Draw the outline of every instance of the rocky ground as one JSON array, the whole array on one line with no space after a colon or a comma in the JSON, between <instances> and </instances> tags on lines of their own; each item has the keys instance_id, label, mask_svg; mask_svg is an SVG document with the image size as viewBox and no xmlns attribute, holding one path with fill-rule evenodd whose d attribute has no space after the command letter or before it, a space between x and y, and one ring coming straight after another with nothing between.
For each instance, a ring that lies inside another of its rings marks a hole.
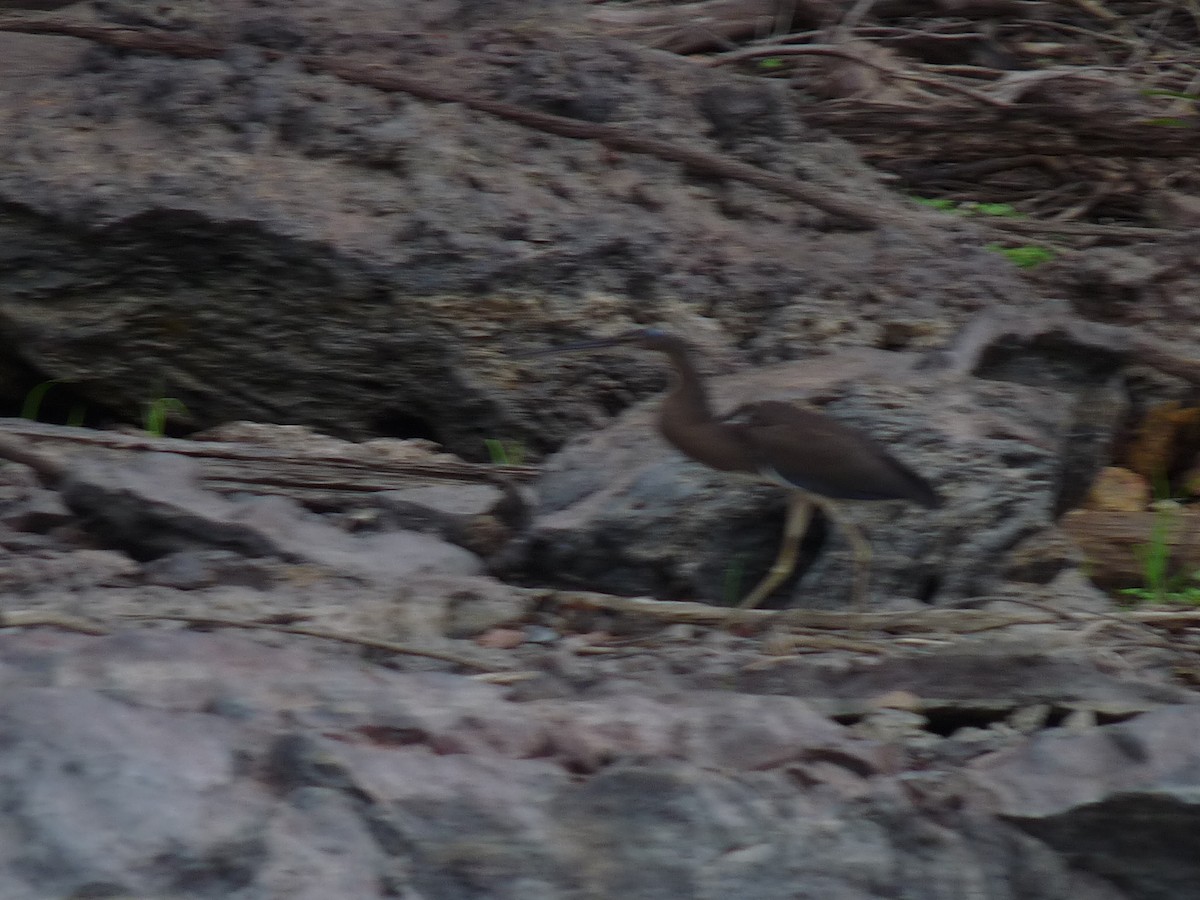
<instances>
[{"instance_id":1,"label":"rocky ground","mask_svg":"<svg viewBox=\"0 0 1200 900\"><path fill-rule=\"evenodd\" d=\"M1196 22L1171 5L956 7L955 17L830 2L794 3L787 23L772 4L733 0L691 4L235 2L0 4L0 73L0 400L0 710L5 823L0 826L0 897L297 898L1185 898L1197 895L1198 614L1186 608L1121 608L1106 590L1141 585L1152 475L1186 500L1199 442L1186 408L1197 384L1195 95L1187 80ZM801 570L762 611L728 608L769 565L782 520L781 492L716 474L673 453L652 431L662 361L624 351L530 359L517 353L638 324L666 325L698 347L721 409L763 397L806 402L881 438L947 497L936 512L887 503L846 511L875 543L869 603L850 605L853 559L842 533L819 519L806 539ZM1186 561L1188 509L1168 542ZM1051 259L1028 273L1012 262L1035 249Z\"/></svg>"}]
</instances>

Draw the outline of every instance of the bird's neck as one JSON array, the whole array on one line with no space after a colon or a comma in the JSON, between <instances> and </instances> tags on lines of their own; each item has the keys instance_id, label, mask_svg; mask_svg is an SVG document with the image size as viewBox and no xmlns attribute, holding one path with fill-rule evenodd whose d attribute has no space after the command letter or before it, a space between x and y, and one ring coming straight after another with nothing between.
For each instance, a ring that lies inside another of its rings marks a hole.
<instances>
[{"instance_id":1,"label":"bird's neck","mask_svg":"<svg viewBox=\"0 0 1200 900\"><path fill-rule=\"evenodd\" d=\"M693 422L712 422L714 418L702 377L694 365L689 354L683 350L676 350L668 353L673 368L670 395L671 405L685 414L687 419Z\"/></svg>"}]
</instances>

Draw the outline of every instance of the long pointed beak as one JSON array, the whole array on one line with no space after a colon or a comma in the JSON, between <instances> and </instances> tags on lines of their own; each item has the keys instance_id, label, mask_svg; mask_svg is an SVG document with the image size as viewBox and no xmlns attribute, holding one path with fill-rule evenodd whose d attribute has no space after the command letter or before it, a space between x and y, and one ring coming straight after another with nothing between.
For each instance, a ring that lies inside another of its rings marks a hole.
<instances>
[{"instance_id":1,"label":"long pointed beak","mask_svg":"<svg viewBox=\"0 0 1200 900\"><path fill-rule=\"evenodd\" d=\"M603 348L626 343L629 338L624 335L606 338L598 338L575 342L564 345L514 354L516 358L527 358L538 357L568 352Z\"/></svg>"}]
</instances>

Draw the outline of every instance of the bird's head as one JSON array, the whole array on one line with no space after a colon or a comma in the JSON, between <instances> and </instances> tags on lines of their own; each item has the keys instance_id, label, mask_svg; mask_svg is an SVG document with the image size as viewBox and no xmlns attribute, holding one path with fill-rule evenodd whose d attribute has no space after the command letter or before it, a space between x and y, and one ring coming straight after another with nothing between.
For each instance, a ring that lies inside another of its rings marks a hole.
<instances>
[{"instance_id":1,"label":"bird's head","mask_svg":"<svg viewBox=\"0 0 1200 900\"><path fill-rule=\"evenodd\" d=\"M643 349L667 353L686 351L687 345L682 339L670 333L657 328L648 327L630 330L610 337L591 339L544 350L535 351L522 356L539 356L561 352L588 350L616 346L633 346Z\"/></svg>"},{"instance_id":2,"label":"bird's head","mask_svg":"<svg viewBox=\"0 0 1200 900\"><path fill-rule=\"evenodd\" d=\"M685 348L686 344L682 339L670 333L658 328L649 327L631 330L617 337L618 342L635 346L643 349L664 352Z\"/></svg>"}]
</instances>

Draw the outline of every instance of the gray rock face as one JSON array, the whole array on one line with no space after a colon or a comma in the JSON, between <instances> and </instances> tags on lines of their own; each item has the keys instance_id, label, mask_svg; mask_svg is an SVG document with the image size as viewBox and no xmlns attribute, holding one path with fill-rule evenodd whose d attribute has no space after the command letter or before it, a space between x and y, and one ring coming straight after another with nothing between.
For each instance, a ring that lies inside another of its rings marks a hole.
<instances>
[{"instance_id":1,"label":"gray rock face","mask_svg":"<svg viewBox=\"0 0 1200 900\"><path fill-rule=\"evenodd\" d=\"M237 498L201 489L195 472L255 456L253 446L156 440L157 453L98 448L101 437L40 425L0 449L25 465L0 464L0 804L0 897L357 898L794 897L798 894L864 900L891 895L998 900L1162 897L1194 877L1190 838L1167 841L1149 858L1129 839L1091 837L1079 830L1133 811L1163 830L1192 821L1196 793L1195 694L1165 676L1175 661L1159 646L1112 672L1118 652L1088 648L1084 624L1060 630L1028 623L960 640L821 641L802 633L753 636L587 610L452 568L465 551L418 534L438 547L406 556L404 532L341 530L363 520L353 509L320 517L281 497ZM447 485L385 498L384 510L409 516L420 499L447 515L476 516L497 498ZM48 506L45 495L64 500L55 517L22 514ZM328 462L339 454L318 437L309 453ZM465 472L427 459L413 471ZM91 449L53 455L53 439ZM170 630L237 626L240 632Z\"/></svg>"},{"instance_id":2,"label":"gray rock face","mask_svg":"<svg viewBox=\"0 0 1200 900\"><path fill-rule=\"evenodd\" d=\"M1051 849L1095 815L1095 791L1023 791L1048 766L1084 754L1108 774L1107 795L1145 804L1162 790L1144 772L1172 773L1175 810L1195 812L1195 748L1175 739L1194 731L1193 708L1156 712L1161 726L1139 740L1143 762L1130 772L1127 756L1107 750L1125 726L1045 739L979 765L974 787L950 772L890 775L887 746L855 737L794 698L688 691L658 698L516 701L504 689L441 673L407 674L228 635L141 632L98 638L45 634L0 635L3 827L0 831L0 895L15 900L104 895L258 898L486 897L785 898L805 895L863 900L891 893L951 900L970 895L996 900L1161 897L1133 876L1142 861L1072 855L1073 868ZM1029 830L1049 812L1062 823L1041 842L987 812L992 795L999 796L1005 817ZM1157 884L1181 883L1190 863L1163 853ZM1087 870L1127 885L1123 893ZM1043 742L1054 743L1053 758L1040 754Z\"/></svg>"},{"instance_id":3,"label":"gray rock face","mask_svg":"<svg viewBox=\"0 0 1200 900\"><path fill-rule=\"evenodd\" d=\"M238 900L537 898L1132 900L1186 897L1196 880L1196 694L1172 674L1195 661L1187 624L1130 649L1111 619L1024 626L967 638L780 640L599 612L481 577L468 545L489 557L521 515L473 536L492 499L395 497L320 518L295 503L330 504L320 483L290 500L232 498L200 491L188 466L149 457L132 467L81 460L51 489L21 465L0 468L0 899L227 898ZM375 66L579 125L605 124L879 205L899 203L846 145L810 124L777 86L581 33L578 3L397 0L229 0L214 4L113 2L66 10L76 21L217 46L195 58L56 35L0 33L0 404L14 410L32 385L54 377L92 419L140 420L148 402L176 396L195 427L235 419L307 423L344 436L420 435L479 459L489 438L544 451L662 387L658 360L535 368L512 351L656 320L717 348L725 369L847 347L930 348L983 305L1043 313L1033 285L957 218L861 231L793 196L702 172L672 156L562 136L480 108L357 83L311 61ZM719 399L806 398L879 435L946 489L952 503L938 514L878 506L861 520L877 544L877 592L911 606L986 593L1006 572L1053 579L1055 558L1004 559L1012 546L1034 547L1096 459L1112 428L1092 427L1068 383L1096 360L1062 370L1002 354L957 380L922 382L904 356L765 370L722 384ZM564 453L541 484L544 507L523 564L553 579L631 591L724 597L774 550L778 494L740 487L664 453L636 409L617 427ZM1195 242L1183 236L1169 251L1136 247L1101 271L1066 257L1053 292L1105 317L1164 302L1172 332L1189 319ZM849 562L835 532L819 550L794 595L803 605L843 604ZM357 457L314 480L349 488ZM209 632L219 618L248 630Z\"/></svg>"},{"instance_id":4,"label":"gray rock face","mask_svg":"<svg viewBox=\"0 0 1200 900\"><path fill-rule=\"evenodd\" d=\"M1085 868L1109 879L1132 896L1163 900L1194 895L1200 880L1200 841L1196 827L1200 822L1200 707L1194 706L1146 713L1134 723L1114 726L1084 736L1038 735L1025 747L1013 748L974 764L979 781L993 792L1000 815ZM1103 779L1093 777L1100 770L1108 774Z\"/></svg>"},{"instance_id":5,"label":"gray rock face","mask_svg":"<svg viewBox=\"0 0 1200 900\"><path fill-rule=\"evenodd\" d=\"M274 556L288 561L319 564L349 575L385 583L430 573L478 574L483 563L470 552L428 535L409 531L392 531L363 535L349 535L323 522L286 497L272 497L232 501L200 489L196 463L172 454L145 454L123 464L84 459L75 461L62 489L64 499L107 544L129 548L141 557L155 557L194 548L227 549L249 557Z\"/></svg>"},{"instance_id":6,"label":"gray rock face","mask_svg":"<svg viewBox=\"0 0 1200 900\"><path fill-rule=\"evenodd\" d=\"M277 3L231 0L220 7L108 3L94 11L101 24L154 29L229 45L210 60L111 50L74 38L0 33L0 344L33 382L60 378L94 417L139 421L145 404L163 396L180 398L198 427L235 419L305 423L341 437L431 436L468 458L483 459L485 439L514 440L539 450L559 442L612 399L588 385L549 388L512 360L511 352L565 330L658 317L695 332L714 323L731 334L762 333L754 357L777 360L809 345L879 343L897 321L934 336L987 300L1018 305L1028 290L1002 257L958 245L952 233L895 230L887 235L831 229L825 213L746 184L698 182L676 161L562 137L449 103L435 103L305 70L299 55L386 67L519 108L606 124L723 154L883 205L887 192L839 141L803 127L793 108L757 81L586 35L573 23L582 9L558 3L438 4L368 0ZM647 393L655 382L645 369L629 389Z\"/></svg>"}]
</instances>

